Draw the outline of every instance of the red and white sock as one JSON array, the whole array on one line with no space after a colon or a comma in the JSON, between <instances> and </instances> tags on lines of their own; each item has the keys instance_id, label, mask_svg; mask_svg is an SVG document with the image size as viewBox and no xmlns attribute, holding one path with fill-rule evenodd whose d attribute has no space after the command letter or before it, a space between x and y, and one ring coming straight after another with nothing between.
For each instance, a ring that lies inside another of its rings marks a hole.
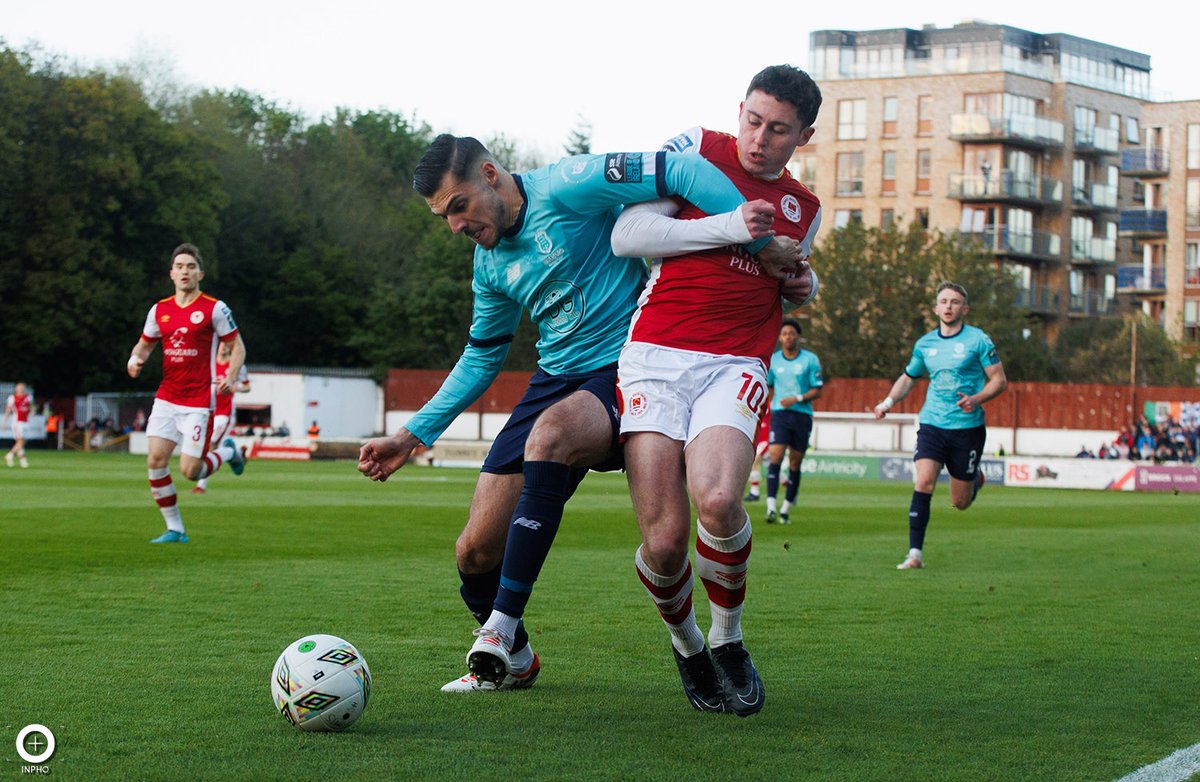
<instances>
[{"instance_id":1,"label":"red and white sock","mask_svg":"<svg viewBox=\"0 0 1200 782\"><path fill-rule=\"evenodd\" d=\"M152 495L159 507L168 529L182 533L185 531L177 501L176 489L170 474L169 468L148 469L149 480Z\"/></svg>"},{"instance_id":2,"label":"red and white sock","mask_svg":"<svg viewBox=\"0 0 1200 782\"><path fill-rule=\"evenodd\" d=\"M706 531L701 521L697 525L696 558L696 570L708 594L712 616L712 624L708 637L710 646L715 647L741 640L742 634L740 623L745 596L747 567L751 549L751 525L747 515L744 527L729 538L717 538Z\"/></svg>"},{"instance_id":3,"label":"red and white sock","mask_svg":"<svg viewBox=\"0 0 1200 782\"><path fill-rule=\"evenodd\" d=\"M672 644L679 653L686 657L699 653L704 647L704 637L697 624L693 609L692 596L694 579L690 562L685 561L683 568L673 576L663 576L651 570L642 557L642 550L640 546L634 558L639 577L656 606L672 637Z\"/></svg>"},{"instance_id":4,"label":"red and white sock","mask_svg":"<svg viewBox=\"0 0 1200 782\"><path fill-rule=\"evenodd\" d=\"M204 462L199 479L204 479L212 475L220 468L222 464L234 458L235 455L233 447L222 445L209 451L204 458Z\"/></svg>"}]
</instances>

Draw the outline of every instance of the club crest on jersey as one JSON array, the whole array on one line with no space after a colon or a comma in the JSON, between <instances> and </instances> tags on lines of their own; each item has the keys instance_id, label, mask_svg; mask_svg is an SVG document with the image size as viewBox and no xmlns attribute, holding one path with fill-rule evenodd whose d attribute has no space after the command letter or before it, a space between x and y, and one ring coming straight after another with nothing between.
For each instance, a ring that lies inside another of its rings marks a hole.
<instances>
[{"instance_id":1,"label":"club crest on jersey","mask_svg":"<svg viewBox=\"0 0 1200 782\"><path fill-rule=\"evenodd\" d=\"M544 254L550 253L553 248L553 243L545 230L540 230L535 233L534 239L539 251Z\"/></svg>"},{"instance_id":2,"label":"club crest on jersey","mask_svg":"<svg viewBox=\"0 0 1200 782\"><path fill-rule=\"evenodd\" d=\"M644 414L648 408L649 402L645 394L641 392L636 392L628 399L628 406L629 414L634 417L638 417Z\"/></svg>"},{"instance_id":3,"label":"club crest on jersey","mask_svg":"<svg viewBox=\"0 0 1200 782\"><path fill-rule=\"evenodd\" d=\"M560 334L569 334L576 329L584 316L585 306L582 291L572 282L564 280L551 280L544 285L538 294L538 300L533 313L537 322L545 323L548 328Z\"/></svg>"},{"instance_id":4,"label":"club crest on jersey","mask_svg":"<svg viewBox=\"0 0 1200 782\"><path fill-rule=\"evenodd\" d=\"M966 347L963 343L960 342L955 344L954 352L956 356L960 356L965 353Z\"/></svg>"},{"instance_id":5,"label":"club crest on jersey","mask_svg":"<svg viewBox=\"0 0 1200 782\"><path fill-rule=\"evenodd\" d=\"M608 181L616 183L640 183L642 179L642 159L640 154L612 153L605 156L605 176Z\"/></svg>"},{"instance_id":6,"label":"club crest on jersey","mask_svg":"<svg viewBox=\"0 0 1200 782\"><path fill-rule=\"evenodd\" d=\"M189 318L192 324L198 325L203 322L204 316L203 312L199 311L195 311L191 313Z\"/></svg>"},{"instance_id":7,"label":"club crest on jersey","mask_svg":"<svg viewBox=\"0 0 1200 782\"><path fill-rule=\"evenodd\" d=\"M801 216L801 208L798 200L793 194L788 194L783 197L781 204L782 211L785 217L790 221L794 223L799 223Z\"/></svg>"}]
</instances>

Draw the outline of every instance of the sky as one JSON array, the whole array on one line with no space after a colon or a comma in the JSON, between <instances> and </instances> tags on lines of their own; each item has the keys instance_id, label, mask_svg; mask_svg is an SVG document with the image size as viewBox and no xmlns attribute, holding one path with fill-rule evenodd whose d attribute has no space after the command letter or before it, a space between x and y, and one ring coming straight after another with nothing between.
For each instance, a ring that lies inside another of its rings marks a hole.
<instances>
[{"instance_id":1,"label":"sky","mask_svg":"<svg viewBox=\"0 0 1200 782\"><path fill-rule=\"evenodd\" d=\"M358 0L210 0L183 4L166 0L0 0L0 37L13 49L34 46L86 67L113 68L116 64L142 62L177 85L200 88L247 89L315 121L339 108L392 111L442 131L488 139L501 134L545 160L558 158L572 130L590 124L593 152L652 149L689 126L735 131L739 103L752 76L765 65L787 63L809 68L808 38L813 30L948 27L972 17L959 0L768 3L667 2L618 0L590 3L534 0L414 2ZM1158 100L1200 99L1200 86L1195 79L1195 30L1200 27L1200 6L1188 2L1174 6L1193 9L1138 14L1126 3L1104 0L1084 4L1023 0L986 4L986 21L1044 33L1067 33L1151 55L1153 93Z\"/></svg>"}]
</instances>

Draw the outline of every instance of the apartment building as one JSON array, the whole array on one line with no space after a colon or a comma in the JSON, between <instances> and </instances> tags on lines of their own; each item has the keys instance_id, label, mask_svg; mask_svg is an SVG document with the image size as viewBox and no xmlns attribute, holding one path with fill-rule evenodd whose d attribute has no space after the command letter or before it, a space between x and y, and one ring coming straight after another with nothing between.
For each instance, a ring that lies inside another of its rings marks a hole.
<instances>
[{"instance_id":1,"label":"apartment building","mask_svg":"<svg viewBox=\"0 0 1200 782\"><path fill-rule=\"evenodd\" d=\"M1176 335L1200 340L1200 286L1196 286L1200 170L1191 156L1200 155L1200 102L1155 104L1150 99L1150 56L1065 34L1040 34L1003 25L969 21L950 28L812 32L809 70L825 98L813 140L792 159L792 172L822 198L826 226L838 227L853 219L880 226L899 220L975 236L1020 282L1019 306L1042 320L1051 339L1073 318L1111 317L1140 308Z\"/></svg>"}]
</instances>

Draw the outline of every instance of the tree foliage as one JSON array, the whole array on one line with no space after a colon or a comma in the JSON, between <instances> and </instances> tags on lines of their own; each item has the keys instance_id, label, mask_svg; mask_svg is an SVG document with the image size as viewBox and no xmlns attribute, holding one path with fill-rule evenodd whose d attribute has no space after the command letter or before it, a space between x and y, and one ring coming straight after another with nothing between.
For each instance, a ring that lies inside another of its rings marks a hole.
<instances>
[{"instance_id":1,"label":"tree foliage","mask_svg":"<svg viewBox=\"0 0 1200 782\"><path fill-rule=\"evenodd\" d=\"M1064 380L1074 383L1088 383L1154 385L1189 385L1195 382L1195 364L1183 356L1179 345L1171 339L1162 328L1143 315L1138 314L1121 320L1085 320L1072 324L1059 338L1054 352Z\"/></svg>"},{"instance_id":2,"label":"tree foliage","mask_svg":"<svg viewBox=\"0 0 1200 782\"><path fill-rule=\"evenodd\" d=\"M958 236L927 231L916 224L885 229L869 228L855 220L825 237L811 260L821 279L821 293L811 307L811 323L806 333L830 377L894 377L905 367L916 339L936 327L933 306L937 285L944 280L955 281L968 291L971 310L967 321L985 330L993 338L1011 380L1047 379L1053 371L1040 336L1015 303L1018 291L1016 281L976 246L962 241Z\"/></svg>"}]
</instances>

